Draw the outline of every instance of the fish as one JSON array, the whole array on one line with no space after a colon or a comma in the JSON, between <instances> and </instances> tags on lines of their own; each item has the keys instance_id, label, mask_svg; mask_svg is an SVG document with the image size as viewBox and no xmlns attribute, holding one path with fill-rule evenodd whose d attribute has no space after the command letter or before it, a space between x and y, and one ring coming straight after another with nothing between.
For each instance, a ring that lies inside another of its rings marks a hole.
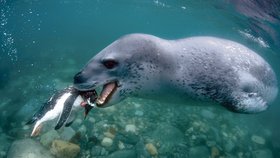
<instances>
[{"instance_id":1,"label":"fish","mask_svg":"<svg viewBox=\"0 0 280 158\"><path fill-rule=\"evenodd\" d=\"M38 136L42 128L45 123L57 120L56 124L54 128L56 130L60 129L63 125L67 127L71 125L74 122L76 113L81 109L85 110L84 114L86 119L86 117L91 109L95 107L95 102L97 98L97 94L95 90L87 91L79 91L72 86L70 86L66 88L53 94L48 101L43 104L40 108L32 117L26 124L29 125L36 123L35 124L31 133L31 137Z\"/></svg>"}]
</instances>

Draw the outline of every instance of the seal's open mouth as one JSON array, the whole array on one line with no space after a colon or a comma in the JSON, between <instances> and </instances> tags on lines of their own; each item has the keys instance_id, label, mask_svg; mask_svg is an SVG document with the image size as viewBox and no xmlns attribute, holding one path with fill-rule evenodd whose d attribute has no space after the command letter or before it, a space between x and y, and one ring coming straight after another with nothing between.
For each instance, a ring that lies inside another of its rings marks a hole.
<instances>
[{"instance_id":1,"label":"seal's open mouth","mask_svg":"<svg viewBox=\"0 0 280 158\"><path fill-rule=\"evenodd\" d=\"M96 104L99 107L101 107L108 102L116 90L117 88L117 83L115 80L114 82L110 82L104 85L102 90L100 94L97 99Z\"/></svg>"}]
</instances>

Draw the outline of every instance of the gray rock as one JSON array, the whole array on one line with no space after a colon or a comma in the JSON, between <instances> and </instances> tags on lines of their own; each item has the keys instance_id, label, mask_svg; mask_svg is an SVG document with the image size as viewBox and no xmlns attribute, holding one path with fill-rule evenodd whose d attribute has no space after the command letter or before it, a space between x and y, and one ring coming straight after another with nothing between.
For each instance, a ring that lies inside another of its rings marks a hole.
<instances>
[{"instance_id":1,"label":"gray rock","mask_svg":"<svg viewBox=\"0 0 280 158\"><path fill-rule=\"evenodd\" d=\"M158 128L151 133L151 137L156 140L163 143L172 143L177 144L183 141L183 137L184 137L183 133L178 129L175 127L168 124L161 124Z\"/></svg>"},{"instance_id":2,"label":"gray rock","mask_svg":"<svg viewBox=\"0 0 280 158\"><path fill-rule=\"evenodd\" d=\"M35 141L31 139L21 139L23 140L18 140L13 142L10 148L8 153L7 158L17 158L21 157L28 158L53 158L53 157L50 152L40 145L40 143Z\"/></svg>"},{"instance_id":3,"label":"gray rock","mask_svg":"<svg viewBox=\"0 0 280 158\"><path fill-rule=\"evenodd\" d=\"M234 143L230 140L226 142L225 147L225 151L230 152L234 149L235 146Z\"/></svg>"},{"instance_id":4,"label":"gray rock","mask_svg":"<svg viewBox=\"0 0 280 158\"><path fill-rule=\"evenodd\" d=\"M47 132L42 135L40 139L40 143L44 146L46 147L50 147L53 141L53 140L57 139L61 138L60 137L56 130L51 130Z\"/></svg>"},{"instance_id":5,"label":"gray rock","mask_svg":"<svg viewBox=\"0 0 280 158\"><path fill-rule=\"evenodd\" d=\"M216 142L211 140L207 141L206 140L206 145L209 147L215 146L216 144Z\"/></svg>"},{"instance_id":6,"label":"gray rock","mask_svg":"<svg viewBox=\"0 0 280 158\"><path fill-rule=\"evenodd\" d=\"M136 156L136 152L133 150L122 150L114 152L107 157L109 158L135 158Z\"/></svg>"},{"instance_id":7,"label":"gray rock","mask_svg":"<svg viewBox=\"0 0 280 158\"><path fill-rule=\"evenodd\" d=\"M79 145L62 140L54 140L52 143L52 145L50 149L50 152L58 158L76 158L77 156L80 152L80 150L81 150Z\"/></svg>"},{"instance_id":8,"label":"gray rock","mask_svg":"<svg viewBox=\"0 0 280 158\"><path fill-rule=\"evenodd\" d=\"M135 113L136 116L143 116L144 112L140 110L136 110Z\"/></svg>"},{"instance_id":9,"label":"gray rock","mask_svg":"<svg viewBox=\"0 0 280 158\"><path fill-rule=\"evenodd\" d=\"M64 129L63 127L63 130L60 134L60 138L63 140L67 141L71 140L72 137L75 136L76 132L72 129L74 128L69 127L65 127Z\"/></svg>"},{"instance_id":10,"label":"gray rock","mask_svg":"<svg viewBox=\"0 0 280 158\"><path fill-rule=\"evenodd\" d=\"M104 148L102 148L100 154L102 156L108 155L108 151Z\"/></svg>"},{"instance_id":11,"label":"gray rock","mask_svg":"<svg viewBox=\"0 0 280 158\"><path fill-rule=\"evenodd\" d=\"M198 147L194 147L190 148L189 153L189 157L192 158L206 158L210 156L210 153L207 147L203 146L196 146Z\"/></svg>"},{"instance_id":12,"label":"gray rock","mask_svg":"<svg viewBox=\"0 0 280 158\"><path fill-rule=\"evenodd\" d=\"M139 136L133 133L129 132L118 132L115 137L116 141L121 141L126 144L130 144L135 145L139 140Z\"/></svg>"},{"instance_id":13,"label":"gray rock","mask_svg":"<svg viewBox=\"0 0 280 158\"><path fill-rule=\"evenodd\" d=\"M91 154L93 157L100 156L104 156L108 155L108 153L105 148L104 148L100 146L93 146L91 150Z\"/></svg>"},{"instance_id":14,"label":"gray rock","mask_svg":"<svg viewBox=\"0 0 280 158\"><path fill-rule=\"evenodd\" d=\"M5 154L7 154L6 151L0 151L0 158L4 158L8 156Z\"/></svg>"},{"instance_id":15,"label":"gray rock","mask_svg":"<svg viewBox=\"0 0 280 158\"><path fill-rule=\"evenodd\" d=\"M265 140L263 137L255 135L252 135L251 140L256 143L262 145L264 145L266 141Z\"/></svg>"},{"instance_id":16,"label":"gray rock","mask_svg":"<svg viewBox=\"0 0 280 158\"><path fill-rule=\"evenodd\" d=\"M110 138L106 137L105 136L101 142L101 145L104 147L109 147L113 144L113 140Z\"/></svg>"},{"instance_id":17,"label":"gray rock","mask_svg":"<svg viewBox=\"0 0 280 158\"><path fill-rule=\"evenodd\" d=\"M262 149L264 150L259 150L253 151L253 157L256 158L273 158L273 155L271 150L267 149Z\"/></svg>"},{"instance_id":18,"label":"gray rock","mask_svg":"<svg viewBox=\"0 0 280 158\"><path fill-rule=\"evenodd\" d=\"M168 158L172 157L173 158L186 158L188 154L189 150L189 147L187 145L183 144L179 144L175 146L174 145L172 152L171 152L168 154L167 155Z\"/></svg>"},{"instance_id":19,"label":"gray rock","mask_svg":"<svg viewBox=\"0 0 280 158\"><path fill-rule=\"evenodd\" d=\"M135 149L137 156L137 158L150 158L150 155L146 149L145 145L142 139L135 145Z\"/></svg>"},{"instance_id":20,"label":"gray rock","mask_svg":"<svg viewBox=\"0 0 280 158\"><path fill-rule=\"evenodd\" d=\"M151 139L155 140L155 141L160 143L159 153L166 153L170 152L175 145L182 143L184 139L184 135L183 134L180 130L175 127L168 124L161 124L159 127L150 134L149 134Z\"/></svg>"},{"instance_id":21,"label":"gray rock","mask_svg":"<svg viewBox=\"0 0 280 158\"><path fill-rule=\"evenodd\" d=\"M125 131L128 132L136 133L136 126L133 124L127 124L125 127Z\"/></svg>"},{"instance_id":22,"label":"gray rock","mask_svg":"<svg viewBox=\"0 0 280 158\"><path fill-rule=\"evenodd\" d=\"M9 138L6 134L2 133L0 135L0 143L1 141L0 150L0 158L4 157L8 156L6 155L9 148L12 142L11 143L11 138Z\"/></svg>"},{"instance_id":23,"label":"gray rock","mask_svg":"<svg viewBox=\"0 0 280 158\"><path fill-rule=\"evenodd\" d=\"M85 125L81 125L79 129L78 128L79 133L80 131L82 135L86 134L87 130L86 126Z\"/></svg>"}]
</instances>

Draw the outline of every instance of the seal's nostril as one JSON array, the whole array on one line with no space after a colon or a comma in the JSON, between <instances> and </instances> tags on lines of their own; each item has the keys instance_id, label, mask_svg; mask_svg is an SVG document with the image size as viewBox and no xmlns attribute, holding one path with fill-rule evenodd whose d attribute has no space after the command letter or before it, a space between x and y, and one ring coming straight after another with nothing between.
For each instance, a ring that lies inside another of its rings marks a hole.
<instances>
[{"instance_id":1,"label":"seal's nostril","mask_svg":"<svg viewBox=\"0 0 280 158\"><path fill-rule=\"evenodd\" d=\"M83 75L82 71L78 72L74 77L74 84L78 84L83 83L86 81L86 77Z\"/></svg>"}]
</instances>

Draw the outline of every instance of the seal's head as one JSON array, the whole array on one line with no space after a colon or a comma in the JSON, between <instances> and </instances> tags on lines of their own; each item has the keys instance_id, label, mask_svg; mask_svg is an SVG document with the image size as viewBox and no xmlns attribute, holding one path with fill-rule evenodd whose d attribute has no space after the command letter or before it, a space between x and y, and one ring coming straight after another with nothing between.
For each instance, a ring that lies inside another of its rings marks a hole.
<instances>
[{"instance_id":1,"label":"seal's head","mask_svg":"<svg viewBox=\"0 0 280 158\"><path fill-rule=\"evenodd\" d=\"M96 102L97 106L104 107L117 103L129 96L138 95L140 91L146 90L150 88L155 88L156 85L150 86L149 78L153 77L154 78L158 77L160 70L158 67L165 69L166 64L164 62L163 58L158 58L155 56L160 55L161 51L157 41L159 38L149 35L137 34L133 34L122 37L104 49L91 59L81 71L74 76L74 87L81 91L86 91L95 89L99 87L103 87Z\"/></svg>"}]
</instances>

